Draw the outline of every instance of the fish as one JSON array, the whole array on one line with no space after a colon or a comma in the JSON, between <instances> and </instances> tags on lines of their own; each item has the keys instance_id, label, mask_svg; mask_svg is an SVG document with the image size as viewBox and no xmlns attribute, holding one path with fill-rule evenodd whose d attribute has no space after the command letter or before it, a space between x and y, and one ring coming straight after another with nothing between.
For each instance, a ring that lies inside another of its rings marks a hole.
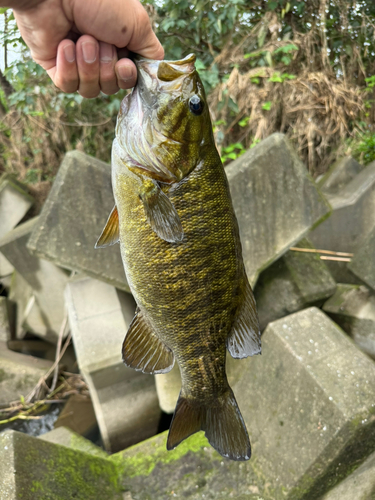
<instances>
[{"instance_id":1,"label":"fish","mask_svg":"<svg viewBox=\"0 0 375 500\"><path fill-rule=\"evenodd\" d=\"M136 56L138 76L137 84L121 103L112 150L112 182L115 204L95 247L105 247L119 242L128 284L137 304L136 313L126 334L122 349L124 364L148 374L168 373L177 361L181 374L182 386L168 434L167 449L171 450L192 434L203 430L211 446L223 456L233 460L248 460L252 453L247 429L226 375L226 350L235 358L243 358L261 353L260 333L255 301L244 267L239 230L223 165L215 145L209 109L203 85L195 68L195 55L191 54L178 61L157 61Z\"/></svg>"}]
</instances>

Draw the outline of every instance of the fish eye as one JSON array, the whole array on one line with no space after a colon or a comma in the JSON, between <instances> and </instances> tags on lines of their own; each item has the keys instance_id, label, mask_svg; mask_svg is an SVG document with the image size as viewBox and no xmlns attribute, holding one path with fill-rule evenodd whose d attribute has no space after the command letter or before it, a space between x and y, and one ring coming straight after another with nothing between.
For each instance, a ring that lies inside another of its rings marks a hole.
<instances>
[{"instance_id":1,"label":"fish eye","mask_svg":"<svg viewBox=\"0 0 375 500\"><path fill-rule=\"evenodd\" d=\"M204 105L203 107L203 102L198 95L193 95L189 100L189 108L192 113L196 115L201 115L203 111Z\"/></svg>"}]
</instances>

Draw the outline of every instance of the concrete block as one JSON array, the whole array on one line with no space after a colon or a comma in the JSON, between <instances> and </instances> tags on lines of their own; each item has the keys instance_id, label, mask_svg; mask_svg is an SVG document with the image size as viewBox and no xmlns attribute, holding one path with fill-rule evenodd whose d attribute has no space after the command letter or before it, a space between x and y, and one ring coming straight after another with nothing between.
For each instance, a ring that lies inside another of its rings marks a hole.
<instances>
[{"instance_id":1,"label":"concrete block","mask_svg":"<svg viewBox=\"0 0 375 500\"><path fill-rule=\"evenodd\" d=\"M351 261L348 265L349 270L357 276L361 280L373 289L375 290L375 227L370 233L362 245L359 246L355 252L355 254Z\"/></svg>"},{"instance_id":2,"label":"concrete block","mask_svg":"<svg viewBox=\"0 0 375 500\"><path fill-rule=\"evenodd\" d=\"M0 341L0 405L7 405L11 402L19 399L21 395L25 397L32 391L39 380L49 369L52 365L52 362L29 356L24 355L8 350L6 343Z\"/></svg>"},{"instance_id":3,"label":"concrete block","mask_svg":"<svg viewBox=\"0 0 375 500\"><path fill-rule=\"evenodd\" d=\"M94 246L114 205L111 183L111 166L77 151L73 151L66 154L32 235L28 245L32 252L39 257L53 262L57 265L67 269L81 271L85 274L108 283L121 289L129 290L122 264L119 245L104 249L95 250Z\"/></svg>"},{"instance_id":4,"label":"concrete block","mask_svg":"<svg viewBox=\"0 0 375 500\"><path fill-rule=\"evenodd\" d=\"M222 499L244 497L272 500L316 500L346 477L375 450L375 363L357 348L342 330L321 311L314 306L269 324L262 337L262 356L231 362L236 366L230 378L240 408L248 428L252 445L252 458L247 462L239 463L224 459L209 446L202 433L195 434L171 452L165 450L166 433L112 456L114 462L122 464L123 481L133 498L164 499L171 491L178 498L209 498Z\"/></svg>"},{"instance_id":5,"label":"concrete block","mask_svg":"<svg viewBox=\"0 0 375 500\"><path fill-rule=\"evenodd\" d=\"M96 456L103 458L107 458L108 454L102 449L95 445L91 442L69 428L67 427L61 426L38 437L40 439L63 446L67 447L73 450L78 450L87 453L91 455Z\"/></svg>"},{"instance_id":6,"label":"concrete block","mask_svg":"<svg viewBox=\"0 0 375 500\"><path fill-rule=\"evenodd\" d=\"M325 264L316 253L294 251L290 250L261 274L255 288L254 293L256 299L261 330L264 330L268 323L297 311L313 305L320 305L336 291L336 283ZM295 247L310 250L315 249L307 239L303 239Z\"/></svg>"},{"instance_id":7,"label":"concrete block","mask_svg":"<svg viewBox=\"0 0 375 500\"><path fill-rule=\"evenodd\" d=\"M0 296L0 342L5 342L10 341L14 332L14 321L15 317L14 312L14 304L9 301L6 297Z\"/></svg>"},{"instance_id":8,"label":"concrete block","mask_svg":"<svg viewBox=\"0 0 375 500\"><path fill-rule=\"evenodd\" d=\"M89 397L78 394L73 394L68 400L54 425L55 429L61 427L68 428L78 434L84 436L90 435L97 427L97 423L93 406L91 399Z\"/></svg>"},{"instance_id":9,"label":"concrete block","mask_svg":"<svg viewBox=\"0 0 375 500\"><path fill-rule=\"evenodd\" d=\"M229 181L232 198L239 225L246 269L250 282L254 284L260 272L267 267L307 234L311 228L328 216L330 208L286 137L281 134L273 134L226 167L226 173Z\"/></svg>"},{"instance_id":10,"label":"concrete block","mask_svg":"<svg viewBox=\"0 0 375 500\"><path fill-rule=\"evenodd\" d=\"M375 453L374 453L348 477L333 489L323 496L321 500L375 500Z\"/></svg>"},{"instance_id":11,"label":"concrete block","mask_svg":"<svg viewBox=\"0 0 375 500\"><path fill-rule=\"evenodd\" d=\"M170 414L174 412L178 398L181 388L181 377L179 368L176 362L173 368L170 372L165 374L161 374L155 375L155 381L158 398L160 407L165 413Z\"/></svg>"},{"instance_id":12,"label":"concrete block","mask_svg":"<svg viewBox=\"0 0 375 500\"><path fill-rule=\"evenodd\" d=\"M0 498L5 500L45 500L49 499L68 500L96 500L100 499L117 500L123 500L116 467L113 462L98 456L94 456L77 449L73 449L14 431L6 431L0 435Z\"/></svg>"},{"instance_id":13,"label":"concrete block","mask_svg":"<svg viewBox=\"0 0 375 500\"><path fill-rule=\"evenodd\" d=\"M375 161L365 167L352 181L335 194L326 193L327 198L333 209L332 215L310 233L309 237L316 248L340 252L357 253L362 247L366 239L375 227ZM352 266L348 268L347 262L339 262L327 261L328 266L336 282L345 283L362 284L351 271Z\"/></svg>"},{"instance_id":14,"label":"concrete block","mask_svg":"<svg viewBox=\"0 0 375 500\"><path fill-rule=\"evenodd\" d=\"M117 290L110 285L91 278L83 278L68 283L65 296L73 340L80 369L88 384L102 438L106 449L113 452L131 445L156 433L161 413L158 403L155 386L154 377L140 373L124 365L121 356L121 347L127 330L134 315L135 309L134 299L127 293Z\"/></svg>"},{"instance_id":15,"label":"concrete block","mask_svg":"<svg viewBox=\"0 0 375 500\"><path fill-rule=\"evenodd\" d=\"M350 157L345 157L338 160L332 165L328 171L320 180L318 184L323 193L337 193L354 179L365 167L359 163L354 158Z\"/></svg>"},{"instance_id":16,"label":"concrete block","mask_svg":"<svg viewBox=\"0 0 375 500\"><path fill-rule=\"evenodd\" d=\"M6 174L0 177L0 238L1 238L18 224L25 215L33 203L33 199L22 186L22 185L13 179L8 175Z\"/></svg>"},{"instance_id":17,"label":"concrete block","mask_svg":"<svg viewBox=\"0 0 375 500\"><path fill-rule=\"evenodd\" d=\"M375 293L364 286L345 284L338 284L336 293L324 304L323 309L336 323L340 325L347 334L351 336L360 349L370 356L375 359Z\"/></svg>"},{"instance_id":18,"label":"concrete block","mask_svg":"<svg viewBox=\"0 0 375 500\"><path fill-rule=\"evenodd\" d=\"M4 256L0 251L0 279L9 276L13 273L14 269L14 268L11 264Z\"/></svg>"},{"instance_id":19,"label":"concrete block","mask_svg":"<svg viewBox=\"0 0 375 500\"><path fill-rule=\"evenodd\" d=\"M26 245L32 230L38 221L38 216L10 231L0 242L0 248L2 252L32 289L33 303L28 302L29 308L24 318L23 323L24 330L32 332L50 342L56 343L58 335L64 316L64 291L68 278L67 273L50 262L31 255Z\"/></svg>"},{"instance_id":20,"label":"concrete block","mask_svg":"<svg viewBox=\"0 0 375 500\"><path fill-rule=\"evenodd\" d=\"M32 288L28 283L16 270L12 275L9 291L9 299L16 305L15 338L20 339L24 338L26 331L24 328L25 320L35 300L34 294Z\"/></svg>"}]
</instances>

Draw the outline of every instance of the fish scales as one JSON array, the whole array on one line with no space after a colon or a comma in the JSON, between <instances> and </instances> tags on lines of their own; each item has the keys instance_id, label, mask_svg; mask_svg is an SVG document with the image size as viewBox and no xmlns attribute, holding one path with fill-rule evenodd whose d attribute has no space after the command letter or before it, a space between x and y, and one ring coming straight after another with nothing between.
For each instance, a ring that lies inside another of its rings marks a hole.
<instances>
[{"instance_id":1,"label":"fish scales","mask_svg":"<svg viewBox=\"0 0 375 500\"><path fill-rule=\"evenodd\" d=\"M172 368L175 359L181 371L182 386L167 442L169 450L194 432L204 430L211 445L223 455L235 460L250 459L250 444L246 428L226 376L225 367L226 349L235 357L239 358L260 353L260 341L255 302L245 273L238 227L224 170L213 140L212 129L202 84L194 67L195 55L180 61L165 61L137 60L138 83L131 96L126 97L121 106L112 153L112 181L116 205L98 242L99 247L119 241L128 282L138 306L136 315L125 337L123 353L125 363L146 373L165 373Z\"/></svg>"},{"instance_id":2,"label":"fish scales","mask_svg":"<svg viewBox=\"0 0 375 500\"><path fill-rule=\"evenodd\" d=\"M225 370L219 370L217 380L210 382L198 361L202 355L210 362L225 367L225 341L232 325L236 306L235 297L238 292L238 275L239 271L235 254L235 242L238 237L234 227L234 212L227 192L228 188L224 172L219 178L216 165L220 158L191 172L187 181L178 186L169 197L174 204L183 224L185 237L189 245L182 243L172 245L158 237L151 229L144 214L142 202L136 194L138 180L126 173L118 179L115 195L118 209L125 221L120 226L120 243L128 278L133 285L132 290L138 305L147 307L154 327L160 337L172 350L180 367L184 384L199 399L207 400L209 394L201 389L214 383L218 386L211 398L216 399L218 389L224 387ZM223 323L222 327L211 340L207 334L211 327ZM191 200L194 195L195 214L191 215ZM215 194L208 203L205 196L207 192Z\"/></svg>"}]
</instances>

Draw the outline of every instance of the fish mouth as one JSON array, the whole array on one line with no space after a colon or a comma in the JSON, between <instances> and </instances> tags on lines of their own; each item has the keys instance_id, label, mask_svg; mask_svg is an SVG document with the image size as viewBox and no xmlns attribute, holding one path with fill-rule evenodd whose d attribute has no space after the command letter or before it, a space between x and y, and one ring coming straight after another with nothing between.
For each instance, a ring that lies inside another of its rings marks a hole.
<instances>
[{"instance_id":1,"label":"fish mouth","mask_svg":"<svg viewBox=\"0 0 375 500\"><path fill-rule=\"evenodd\" d=\"M149 107L155 107L157 100L157 95L159 91L177 92L180 91L185 77L191 74L195 71L195 64L196 58L195 54L190 54L183 59L176 61L156 60L148 59L138 56L133 59L137 68L138 76L136 88L143 102Z\"/></svg>"}]
</instances>

